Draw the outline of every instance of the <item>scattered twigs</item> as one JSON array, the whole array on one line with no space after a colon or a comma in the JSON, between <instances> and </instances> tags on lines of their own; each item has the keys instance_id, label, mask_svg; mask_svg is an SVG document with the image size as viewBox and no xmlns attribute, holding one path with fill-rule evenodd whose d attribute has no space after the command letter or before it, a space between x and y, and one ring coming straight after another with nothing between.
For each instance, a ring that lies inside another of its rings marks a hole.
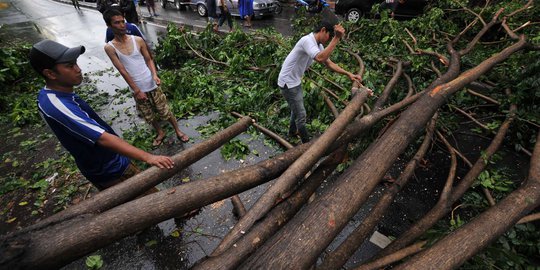
<instances>
[{"instance_id":1,"label":"scattered twigs","mask_svg":"<svg viewBox=\"0 0 540 270\"><path fill-rule=\"evenodd\" d=\"M405 98L407 98L413 95L415 90L414 87L412 80L408 74L407 73L403 73L403 75L405 78L407 82L408 88L408 92Z\"/></svg>"},{"instance_id":2,"label":"scattered twigs","mask_svg":"<svg viewBox=\"0 0 540 270\"><path fill-rule=\"evenodd\" d=\"M422 55L428 55L436 57L443 65L448 66L449 64L449 59L445 56L439 53L431 51L421 49L417 49L419 48L414 49L404 40L402 40L402 41L412 54Z\"/></svg>"},{"instance_id":3,"label":"scattered twigs","mask_svg":"<svg viewBox=\"0 0 540 270\"><path fill-rule=\"evenodd\" d=\"M442 75L442 74L439 69L438 69L433 61L431 61L431 69L436 73L437 77L441 77Z\"/></svg>"},{"instance_id":4,"label":"scattered twigs","mask_svg":"<svg viewBox=\"0 0 540 270\"><path fill-rule=\"evenodd\" d=\"M409 36L410 36L413 41L414 46L416 47L417 45L417 40L411 32L406 28L405 29L405 30Z\"/></svg>"},{"instance_id":5,"label":"scattered twigs","mask_svg":"<svg viewBox=\"0 0 540 270\"><path fill-rule=\"evenodd\" d=\"M324 76L315 70L311 68L309 68L309 71L314 73L318 76L322 78L340 90L344 92L347 92L347 90L341 86L336 83L325 76Z\"/></svg>"},{"instance_id":6,"label":"scattered twigs","mask_svg":"<svg viewBox=\"0 0 540 270\"><path fill-rule=\"evenodd\" d=\"M486 197L487 200L491 207L492 206L496 204L496 203L490 192L487 188L483 187L482 188L483 192ZM455 148L452 147L453 152L457 155L467 164L469 168L473 168L473 164L459 151Z\"/></svg>"},{"instance_id":7,"label":"scattered twigs","mask_svg":"<svg viewBox=\"0 0 540 270\"><path fill-rule=\"evenodd\" d=\"M348 105L348 102L344 100L342 100L339 96L329 89L325 87L320 85L314 80L310 78L308 78L311 82L317 86L337 100L341 102L344 106Z\"/></svg>"},{"instance_id":8,"label":"scattered twigs","mask_svg":"<svg viewBox=\"0 0 540 270\"><path fill-rule=\"evenodd\" d=\"M239 196L237 195L235 195L231 197L231 201L233 205L233 210L236 215L241 218L242 217L246 214L246 210Z\"/></svg>"},{"instance_id":9,"label":"scattered twigs","mask_svg":"<svg viewBox=\"0 0 540 270\"><path fill-rule=\"evenodd\" d=\"M481 98L491 103L495 104L500 105L500 104L501 103L494 99L477 92L474 91L470 89L466 89L467 92L473 95Z\"/></svg>"},{"instance_id":10,"label":"scattered twigs","mask_svg":"<svg viewBox=\"0 0 540 270\"><path fill-rule=\"evenodd\" d=\"M193 48L189 42L185 34L183 36L184 40L189 48L199 57L209 62L221 65L228 67L229 66L227 63L223 62L208 58L203 55L198 51Z\"/></svg>"},{"instance_id":11,"label":"scattered twigs","mask_svg":"<svg viewBox=\"0 0 540 270\"><path fill-rule=\"evenodd\" d=\"M540 213L536 213L524 217L519 220L516 224L522 224L534 221L540 219Z\"/></svg>"},{"instance_id":12,"label":"scattered twigs","mask_svg":"<svg viewBox=\"0 0 540 270\"><path fill-rule=\"evenodd\" d=\"M365 72L365 65L362 59L358 54L354 52L349 49L346 49L345 51L352 55L357 61L359 65L359 70L357 74L363 77L363 76Z\"/></svg>"},{"instance_id":13,"label":"scattered twigs","mask_svg":"<svg viewBox=\"0 0 540 270\"><path fill-rule=\"evenodd\" d=\"M448 150L451 156L451 163L448 175L443 189L440 196L439 201L438 203L443 204L447 204L448 199L450 195L455 178L455 176L457 165L457 161L455 151L454 153L453 148L450 144L441 133L437 131L437 135L442 142L444 143Z\"/></svg>"},{"instance_id":14,"label":"scattered twigs","mask_svg":"<svg viewBox=\"0 0 540 270\"><path fill-rule=\"evenodd\" d=\"M490 130L489 129L487 126L480 122L478 120L468 113L462 110L457 107L450 105L448 106L450 107L463 115L468 118L476 124L482 128L486 130Z\"/></svg>"},{"instance_id":15,"label":"scattered twigs","mask_svg":"<svg viewBox=\"0 0 540 270\"><path fill-rule=\"evenodd\" d=\"M229 67L229 65L228 64L224 62L218 61L212 58L212 59L206 57L192 47L190 43L189 43L185 34L184 33L183 37L186 43L190 49L192 51L199 57L209 62ZM264 71L267 69L265 68L256 67L252 66L253 67L247 67L247 69L255 71Z\"/></svg>"},{"instance_id":16,"label":"scattered twigs","mask_svg":"<svg viewBox=\"0 0 540 270\"><path fill-rule=\"evenodd\" d=\"M417 253L423 250L425 245L426 245L427 241L421 241L409 246L389 255L368 263L358 266L352 270L371 270L382 269L386 266L399 261L409 256Z\"/></svg>"},{"instance_id":17,"label":"scattered twigs","mask_svg":"<svg viewBox=\"0 0 540 270\"><path fill-rule=\"evenodd\" d=\"M322 95L325 102L336 119L339 114L339 113L333 102L330 99L324 92L321 92L321 96ZM363 111L359 114L362 115L363 113ZM363 110L363 106L362 109Z\"/></svg>"},{"instance_id":18,"label":"scattered twigs","mask_svg":"<svg viewBox=\"0 0 540 270\"><path fill-rule=\"evenodd\" d=\"M471 41L467 44L466 48L458 52L462 56L470 52L472 49L484 34L497 22L498 18L503 11L505 9L501 8L495 14L490 22L484 25L484 26Z\"/></svg>"},{"instance_id":19,"label":"scattered twigs","mask_svg":"<svg viewBox=\"0 0 540 270\"><path fill-rule=\"evenodd\" d=\"M277 134L266 128L258 124L257 124L254 119L252 125L262 132L263 133L276 141L287 149L290 149L294 147L294 146ZM237 117L241 118L245 117L241 114L236 112L232 112L231 114Z\"/></svg>"},{"instance_id":20,"label":"scattered twigs","mask_svg":"<svg viewBox=\"0 0 540 270\"><path fill-rule=\"evenodd\" d=\"M374 110L378 110L381 109L386 102L391 92L394 88L397 83L399 78L403 73L403 62L399 61L396 66L394 73L392 77L385 87L379 98L377 100L373 107Z\"/></svg>"},{"instance_id":21,"label":"scattered twigs","mask_svg":"<svg viewBox=\"0 0 540 270\"><path fill-rule=\"evenodd\" d=\"M407 165L396 181L388 188L370 212L370 213L362 222L347 238L342 244L333 251L328 254L323 261L317 268L319 270L324 270L337 269L341 268L358 248L362 244L372 231L393 201L398 192L405 186L429 148L431 143L436 121L437 115L436 113L429 124L423 141L417 152Z\"/></svg>"}]
</instances>

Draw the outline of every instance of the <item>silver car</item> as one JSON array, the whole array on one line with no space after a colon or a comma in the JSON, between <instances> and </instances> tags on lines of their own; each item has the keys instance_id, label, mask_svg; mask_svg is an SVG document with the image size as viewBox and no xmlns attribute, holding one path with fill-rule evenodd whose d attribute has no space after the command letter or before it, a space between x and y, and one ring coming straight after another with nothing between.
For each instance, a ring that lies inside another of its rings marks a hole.
<instances>
[{"instance_id":1,"label":"silver car","mask_svg":"<svg viewBox=\"0 0 540 270\"><path fill-rule=\"evenodd\" d=\"M162 0L160 5L164 8L173 7L177 9L182 10L187 6L191 6L196 10L199 15L203 17L208 15L208 10L206 4L206 0ZM277 6L279 5L278 0L253 0L253 8L255 17L259 18L270 15L273 15ZM229 10L233 16L240 16L239 11L238 4L238 0L224 0ZM219 14L219 7L216 12Z\"/></svg>"}]
</instances>

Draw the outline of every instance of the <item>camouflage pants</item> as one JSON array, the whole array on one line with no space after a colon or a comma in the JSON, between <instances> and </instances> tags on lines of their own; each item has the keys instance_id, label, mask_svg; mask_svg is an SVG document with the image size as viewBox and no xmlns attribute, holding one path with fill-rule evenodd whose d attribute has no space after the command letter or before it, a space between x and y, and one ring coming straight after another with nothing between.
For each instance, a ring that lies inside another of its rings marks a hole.
<instances>
[{"instance_id":1,"label":"camouflage pants","mask_svg":"<svg viewBox=\"0 0 540 270\"><path fill-rule=\"evenodd\" d=\"M136 106L138 110L147 123L151 124L157 120L168 120L172 117L174 117L169 107L166 97L159 86L155 90L145 93L147 96L147 100L139 100L135 98Z\"/></svg>"}]
</instances>

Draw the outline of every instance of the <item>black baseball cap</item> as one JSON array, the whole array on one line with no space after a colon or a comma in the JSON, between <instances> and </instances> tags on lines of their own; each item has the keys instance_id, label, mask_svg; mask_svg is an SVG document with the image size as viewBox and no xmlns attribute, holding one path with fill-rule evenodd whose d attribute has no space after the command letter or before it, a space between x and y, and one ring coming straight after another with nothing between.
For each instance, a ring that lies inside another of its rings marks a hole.
<instances>
[{"instance_id":1,"label":"black baseball cap","mask_svg":"<svg viewBox=\"0 0 540 270\"><path fill-rule=\"evenodd\" d=\"M33 45L29 55L30 64L37 72L41 74L44 69L49 69L53 68L56 64L65 63L75 62L78 57L85 52L85 46L80 46L69 48L57 42L50 40L43 40Z\"/></svg>"}]
</instances>

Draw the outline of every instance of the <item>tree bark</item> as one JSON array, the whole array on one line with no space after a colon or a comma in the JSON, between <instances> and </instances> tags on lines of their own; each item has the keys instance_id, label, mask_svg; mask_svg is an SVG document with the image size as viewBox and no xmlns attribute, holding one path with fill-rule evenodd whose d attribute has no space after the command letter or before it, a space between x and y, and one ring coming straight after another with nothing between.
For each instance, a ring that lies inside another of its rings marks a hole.
<instances>
[{"instance_id":1,"label":"tree bark","mask_svg":"<svg viewBox=\"0 0 540 270\"><path fill-rule=\"evenodd\" d=\"M210 138L187 149L173 156L172 158L175 164L174 168L169 170L152 167L134 176L119 184L98 193L91 198L83 201L64 210L16 233L24 233L28 231L66 220L83 214L96 213L104 211L133 199L202 158L247 129L252 122L252 118L244 117L236 123L228 128L217 133Z\"/></svg>"},{"instance_id":2,"label":"tree bark","mask_svg":"<svg viewBox=\"0 0 540 270\"><path fill-rule=\"evenodd\" d=\"M395 269L455 269L484 248L513 226L525 215L540 205L540 132L539 130L533 155L530 164L529 177L525 184L513 192L495 206L483 213L467 224L463 226L453 233L438 241L435 245L416 255L397 267Z\"/></svg>"},{"instance_id":3,"label":"tree bark","mask_svg":"<svg viewBox=\"0 0 540 270\"><path fill-rule=\"evenodd\" d=\"M310 196L316 191L322 181L327 178L342 160L346 152L346 147L342 147L325 159L304 183L300 188L284 201L279 204L268 213L263 220L255 224L253 228L244 236L237 241L234 246L228 249L220 255L207 258L192 268L194 270L217 270L234 269L269 238L278 230L287 223L302 206L308 201Z\"/></svg>"},{"instance_id":4,"label":"tree bark","mask_svg":"<svg viewBox=\"0 0 540 270\"><path fill-rule=\"evenodd\" d=\"M417 165L424 156L431 144L436 121L436 115L428 125L426 134L424 139L416 154L407 165L399 177L385 192L370 212L370 213L354 231L334 250L326 255L322 263L316 267L319 270L339 269L343 266L370 234L393 201L398 192L405 186L417 167Z\"/></svg>"},{"instance_id":5,"label":"tree bark","mask_svg":"<svg viewBox=\"0 0 540 270\"><path fill-rule=\"evenodd\" d=\"M357 94L349 104L321 137L317 138L314 144L279 177L275 182L257 201L250 209L229 232L211 255L217 255L223 252L230 247L242 236L242 231L248 231L254 223L269 211L274 205L276 201L284 199L283 197L298 180L304 176L321 157L338 137L346 127L354 118L367 98L368 92L367 89Z\"/></svg>"},{"instance_id":6,"label":"tree bark","mask_svg":"<svg viewBox=\"0 0 540 270\"><path fill-rule=\"evenodd\" d=\"M126 236L134 233L167 219L180 216L193 210L242 192L275 178L280 174L310 146L305 144L288 151L272 159L207 179L191 182L139 198L98 214L79 215L75 218L15 236L4 236L0 238L0 254L3 254L0 266L3 269L13 268L18 269L56 269L76 259Z\"/></svg>"},{"instance_id":7,"label":"tree bark","mask_svg":"<svg viewBox=\"0 0 540 270\"><path fill-rule=\"evenodd\" d=\"M402 113L397 122L377 141L371 145L339 179L317 199L297 214L283 229L278 232L242 265L240 269L255 269L259 268L274 269L306 269L312 266L320 254L343 228L364 202L385 173L414 138L448 97L469 83L477 79L497 64L507 59L510 55L526 46L525 38L521 37L520 41L510 46L499 53L485 60L477 66L465 72L452 81L436 86ZM452 49L452 60L457 53ZM456 63L451 63L452 68ZM438 85L435 81L432 85Z\"/></svg>"}]
</instances>

